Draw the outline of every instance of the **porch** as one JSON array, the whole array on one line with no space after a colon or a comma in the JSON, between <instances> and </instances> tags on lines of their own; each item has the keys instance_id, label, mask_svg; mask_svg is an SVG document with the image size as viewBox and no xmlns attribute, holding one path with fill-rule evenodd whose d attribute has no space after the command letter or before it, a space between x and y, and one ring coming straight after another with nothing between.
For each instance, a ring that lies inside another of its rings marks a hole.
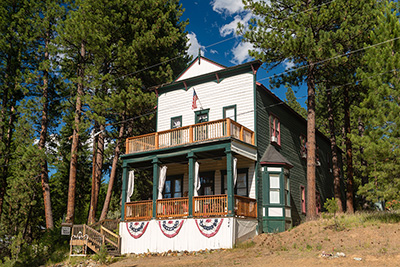
<instances>
[{"instance_id":1,"label":"porch","mask_svg":"<svg viewBox=\"0 0 400 267\"><path fill-rule=\"evenodd\" d=\"M223 217L228 215L228 197L225 193L221 195L215 195L197 196L192 198L192 212L189 212L189 197L161 199L156 200L156 219L165 219L186 218L191 217L196 218ZM147 221L153 218L153 200L143 201L127 202L125 206L125 216L124 221ZM257 206L256 199L237 195L234 195L234 216L245 218L257 218ZM192 213L192 217L188 215Z\"/></svg>"}]
</instances>

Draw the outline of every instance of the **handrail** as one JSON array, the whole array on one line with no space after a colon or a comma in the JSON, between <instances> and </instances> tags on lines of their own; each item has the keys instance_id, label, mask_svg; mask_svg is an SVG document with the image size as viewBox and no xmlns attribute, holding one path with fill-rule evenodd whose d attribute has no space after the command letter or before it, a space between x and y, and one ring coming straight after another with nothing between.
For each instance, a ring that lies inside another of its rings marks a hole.
<instances>
[{"instance_id":1,"label":"handrail","mask_svg":"<svg viewBox=\"0 0 400 267\"><path fill-rule=\"evenodd\" d=\"M125 220L150 220L152 217L153 208L153 204L152 200L143 200L145 201L141 201L129 202L125 204Z\"/></svg>"},{"instance_id":2,"label":"handrail","mask_svg":"<svg viewBox=\"0 0 400 267\"><path fill-rule=\"evenodd\" d=\"M120 236L114 233L106 228L102 226L101 226L100 230L102 231L100 233L105 236L106 241L110 243L118 249L119 249L120 240L119 242ZM111 236L117 240L116 244L114 241L107 237L107 235Z\"/></svg>"},{"instance_id":3,"label":"handrail","mask_svg":"<svg viewBox=\"0 0 400 267\"><path fill-rule=\"evenodd\" d=\"M222 216L223 216L227 214L227 196L228 195L224 194L223 195L201 196L197 196L193 198L193 215L196 217Z\"/></svg>"},{"instance_id":4,"label":"handrail","mask_svg":"<svg viewBox=\"0 0 400 267\"><path fill-rule=\"evenodd\" d=\"M184 217L188 216L188 197L180 197L182 198L177 198L161 199L157 200L157 218L161 219L166 218L171 218Z\"/></svg>"},{"instance_id":5,"label":"handrail","mask_svg":"<svg viewBox=\"0 0 400 267\"><path fill-rule=\"evenodd\" d=\"M232 136L246 143L254 145L254 140L255 136L253 131L235 121L234 121L229 118L200 123L182 127L132 137L126 138L126 154L159 149L203 141Z\"/></svg>"}]
</instances>

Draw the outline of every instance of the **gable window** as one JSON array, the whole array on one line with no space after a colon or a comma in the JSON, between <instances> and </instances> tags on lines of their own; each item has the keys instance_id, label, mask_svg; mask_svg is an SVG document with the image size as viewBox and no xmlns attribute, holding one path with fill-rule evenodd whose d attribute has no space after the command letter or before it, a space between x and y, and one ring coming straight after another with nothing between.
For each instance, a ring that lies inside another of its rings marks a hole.
<instances>
[{"instance_id":1,"label":"gable window","mask_svg":"<svg viewBox=\"0 0 400 267\"><path fill-rule=\"evenodd\" d=\"M237 172L237 179L236 184L234 188L234 194L241 196L249 197L248 196L249 189L248 186L248 169L238 169ZM221 189L221 194L227 194L227 179L226 170L222 171L221 170L222 180Z\"/></svg>"},{"instance_id":2,"label":"gable window","mask_svg":"<svg viewBox=\"0 0 400 267\"><path fill-rule=\"evenodd\" d=\"M182 127L182 116L177 116L179 117L172 117L171 120L171 129L173 129L177 128Z\"/></svg>"},{"instance_id":3,"label":"gable window","mask_svg":"<svg viewBox=\"0 0 400 267\"><path fill-rule=\"evenodd\" d=\"M269 118L270 122L270 128L269 126L270 132L270 142L273 143L280 145L281 145L280 127L280 123L279 119L275 116L271 114Z\"/></svg>"},{"instance_id":4,"label":"gable window","mask_svg":"<svg viewBox=\"0 0 400 267\"><path fill-rule=\"evenodd\" d=\"M232 120L236 121L236 105L232 105L232 106L223 107L223 116L224 120L226 118L230 118Z\"/></svg>"},{"instance_id":5,"label":"gable window","mask_svg":"<svg viewBox=\"0 0 400 267\"><path fill-rule=\"evenodd\" d=\"M196 123L208 122L209 120L209 109L205 109L201 110L195 111L195 123L198 124Z\"/></svg>"},{"instance_id":6,"label":"gable window","mask_svg":"<svg viewBox=\"0 0 400 267\"><path fill-rule=\"evenodd\" d=\"M307 158L307 149L306 145L307 143L306 136L302 134L299 136L300 142L300 152L301 158Z\"/></svg>"},{"instance_id":7,"label":"gable window","mask_svg":"<svg viewBox=\"0 0 400 267\"><path fill-rule=\"evenodd\" d=\"M173 198L182 197L183 179L183 177L181 176L170 176L172 177L167 177L164 188L163 198Z\"/></svg>"}]
</instances>

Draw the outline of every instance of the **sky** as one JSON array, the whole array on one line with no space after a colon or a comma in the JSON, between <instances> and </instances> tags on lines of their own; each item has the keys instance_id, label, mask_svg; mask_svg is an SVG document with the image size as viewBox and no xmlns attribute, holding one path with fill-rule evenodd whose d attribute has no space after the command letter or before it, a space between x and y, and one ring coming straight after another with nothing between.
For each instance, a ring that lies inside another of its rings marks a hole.
<instances>
[{"instance_id":1,"label":"sky","mask_svg":"<svg viewBox=\"0 0 400 267\"><path fill-rule=\"evenodd\" d=\"M247 62L253 60L248 54L248 50L253 48L251 44L241 41L241 37L236 35L236 30L238 22L244 25L248 23L252 15L249 11L245 10L242 0L180 0L185 10L181 18L183 20L189 19L189 23L186 27L188 34L190 46L189 53L195 57L198 55L199 49L201 49L202 55L216 62L229 67ZM266 65L259 69L257 75L257 80L269 88L268 77L274 74L283 72L288 68L294 66L289 62L285 62L272 71L267 71ZM285 100L285 95L286 89L282 86L271 91L282 100ZM305 100L301 100L306 93L305 90L300 88L296 95L300 99L299 102L305 108ZM296 92L296 87L292 89Z\"/></svg>"}]
</instances>

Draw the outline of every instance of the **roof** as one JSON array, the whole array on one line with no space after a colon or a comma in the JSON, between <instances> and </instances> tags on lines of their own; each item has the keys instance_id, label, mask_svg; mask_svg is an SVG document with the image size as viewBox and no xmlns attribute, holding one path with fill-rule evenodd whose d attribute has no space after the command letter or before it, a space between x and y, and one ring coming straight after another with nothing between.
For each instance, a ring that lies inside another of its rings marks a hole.
<instances>
[{"instance_id":1,"label":"roof","mask_svg":"<svg viewBox=\"0 0 400 267\"><path fill-rule=\"evenodd\" d=\"M279 153L274 146L270 144L267 148L265 152L260 161L262 163L260 164L277 165L283 165L288 167L291 168L293 167L293 164L287 160L284 156Z\"/></svg>"}]
</instances>

